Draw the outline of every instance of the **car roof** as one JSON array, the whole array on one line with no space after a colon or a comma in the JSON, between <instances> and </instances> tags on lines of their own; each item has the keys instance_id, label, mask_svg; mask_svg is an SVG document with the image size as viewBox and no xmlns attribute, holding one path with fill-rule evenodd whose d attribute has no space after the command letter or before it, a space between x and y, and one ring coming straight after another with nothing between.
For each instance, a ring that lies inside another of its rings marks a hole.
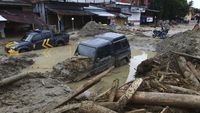
<instances>
[{"instance_id":1,"label":"car roof","mask_svg":"<svg viewBox=\"0 0 200 113\"><path fill-rule=\"evenodd\" d=\"M118 33L111 32L107 32L107 33L100 34L95 36L97 38L105 39L111 41L112 42L125 38L124 36L126 35Z\"/></svg>"},{"instance_id":2,"label":"car roof","mask_svg":"<svg viewBox=\"0 0 200 113\"><path fill-rule=\"evenodd\" d=\"M28 33L50 33L52 31L48 30L42 30L36 29L34 30Z\"/></svg>"},{"instance_id":3,"label":"car roof","mask_svg":"<svg viewBox=\"0 0 200 113\"><path fill-rule=\"evenodd\" d=\"M105 46L106 45L111 45L111 42L107 40L98 38L93 38L95 39L90 39L80 42L80 44L85 45L96 48Z\"/></svg>"}]
</instances>

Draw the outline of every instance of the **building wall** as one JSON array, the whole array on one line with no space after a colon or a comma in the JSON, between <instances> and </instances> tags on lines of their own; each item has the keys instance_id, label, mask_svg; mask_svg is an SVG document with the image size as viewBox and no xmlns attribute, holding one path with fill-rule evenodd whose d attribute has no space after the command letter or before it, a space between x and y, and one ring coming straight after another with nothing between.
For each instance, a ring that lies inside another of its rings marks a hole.
<instances>
[{"instance_id":1,"label":"building wall","mask_svg":"<svg viewBox=\"0 0 200 113\"><path fill-rule=\"evenodd\" d=\"M133 12L131 16L128 17L128 23L130 23L136 25L140 25L140 21L141 13L139 12Z\"/></svg>"}]
</instances>

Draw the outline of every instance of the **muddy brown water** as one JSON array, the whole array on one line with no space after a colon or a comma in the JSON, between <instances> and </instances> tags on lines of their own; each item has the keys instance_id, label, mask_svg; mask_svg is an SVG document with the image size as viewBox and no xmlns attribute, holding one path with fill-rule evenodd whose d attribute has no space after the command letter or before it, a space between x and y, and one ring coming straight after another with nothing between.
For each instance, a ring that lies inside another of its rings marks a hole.
<instances>
[{"instance_id":1,"label":"muddy brown water","mask_svg":"<svg viewBox=\"0 0 200 113\"><path fill-rule=\"evenodd\" d=\"M120 67L118 67L114 69L96 85L92 88L91 89L90 91L101 92L107 89L112 86L112 81L116 79L119 79L120 84L122 84L131 80L134 79L134 74L138 64L144 60L145 60L154 56L155 54L154 52L148 51L144 51L136 49L135 50L133 46L131 49L132 57L130 61L129 65L124 65ZM65 46L57 47L49 49L45 49L34 51L28 52L31 53L35 53L39 55L39 56L32 59L36 62L33 65L21 71L23 72L19 73L21 74L29 72L43 72L52 71L52 67L59 62L61 62L66 59L72 57L76 48L77 44L78 43L70 42L69 44ZM89 78L79 82L69 83L67 84L73 89L75 89L85 83Z\"/></svg>"}]
</instances>

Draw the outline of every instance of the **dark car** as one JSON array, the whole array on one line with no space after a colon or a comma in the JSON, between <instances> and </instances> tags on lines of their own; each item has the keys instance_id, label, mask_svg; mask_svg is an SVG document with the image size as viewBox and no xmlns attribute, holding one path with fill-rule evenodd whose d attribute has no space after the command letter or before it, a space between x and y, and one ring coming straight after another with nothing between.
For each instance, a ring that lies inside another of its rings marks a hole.
<instances>
[{"instance_id":1,"label":"dark car","mask_svg":"<svg viewBox=\"0 0 200 113\"><path fill-rule=\"evenodd\" d=\"M131 55L130 47L127 39L125 35L116 33L108 32L110 33L106 33L99 35L97 35L94 39L90 39L85 41L80 42L76 50L75 55L79 55L88 57L92 58L94 62L93 64L93 68L92 72L94 73L98 73L114 65L117 66L119 66L120 62L125 61L129 62Z\"/></svg>"},{"instance_id":2,"label":"dark car","mask_svg":"<svg viewBox=\"0 0 200 113\"><path fill-rule=\"evenodd\" d=\"M17 41L9 42L10 43L6 44L5 49L6 52L11 54L20 53L28 51L40 49L45 48L51 48L60 45L64 45L68 43L69 41L69 35L65 33L62 33L56 34L48 30L35 30L26 34L21 40Z\"/></svg>"}]
</instances>

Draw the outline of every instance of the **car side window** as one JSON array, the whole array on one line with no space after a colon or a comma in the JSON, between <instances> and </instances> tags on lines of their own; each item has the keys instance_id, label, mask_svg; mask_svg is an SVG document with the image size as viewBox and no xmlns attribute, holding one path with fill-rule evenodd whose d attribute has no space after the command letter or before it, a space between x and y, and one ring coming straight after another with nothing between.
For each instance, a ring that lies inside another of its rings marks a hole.
<instances>
[{"instance_id":1,"label":"car side window","mask_svg":"<svg viewBox=\"0 0 200 113\"><path fill-rule=\"evenodd\" d=\"M44 38L51 38L51 34L52 33L48 32L43 34Z\"/></svg>"},{"instance_id":2,"label":"car side window","mask_svg":"<svg viewBox=\"0 0 200 113\"><path fill-rule=\"evenodd\" d=\"M110 45L106 45L108 46L105 46L99 49L98 52L98 58L101 58L99 59L106 57L110 55Z\"/></svg>"},{"instance_id":3,"label":"car side window","mask_svg":"<svg viewBox=\"0 0 200 113\"><path fill-rule=\"evenodd\" d=\"M120 41L115 43L114 44L114 50L118 50L121 49L121 42Z\"/></svg>"},{"instance_id":4,"label":"car side window","mask_svg":"<svg viewBox=\"0 0 200 113\"><path fill-rule=\"evenodd\" d=\"M121 42L123 48L130 46L129 45L128 41L126 40L125 40Z\"/></svg>"},{"instance_id":5,"label":"car side window","mask_svg":"<svg viewBox=\"0 0 200 113\"><path fill-rule=\"evenodd\" d=\"M37 34L33 37L32 41L35 42L36 42L43 39L41 35L42 34Z\"/></svg>"}]
</instances>

